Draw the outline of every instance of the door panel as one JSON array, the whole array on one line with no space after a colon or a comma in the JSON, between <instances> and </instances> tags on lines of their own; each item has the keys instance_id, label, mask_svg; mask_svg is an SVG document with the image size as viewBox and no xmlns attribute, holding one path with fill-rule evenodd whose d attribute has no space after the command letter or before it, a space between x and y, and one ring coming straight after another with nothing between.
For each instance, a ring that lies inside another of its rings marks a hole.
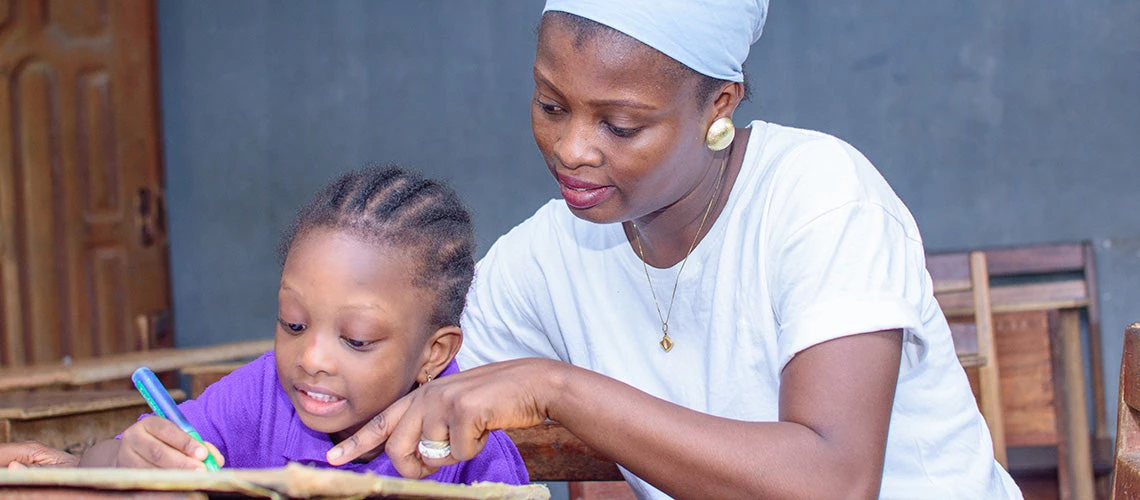
<instances>
[{"instance_id":1,"label":"door panel","mask_svg":"<svg viewBox=\"0 0 1140 500\"><path fill-rule=\"evenodd\" d=\"M164 230L157 107L153 1L145 0L0 0L0 366L14 366L174 345L168 321L156 322L150 318L168 316L169 298L166 237Z\"/></svg>"}]
</instances>

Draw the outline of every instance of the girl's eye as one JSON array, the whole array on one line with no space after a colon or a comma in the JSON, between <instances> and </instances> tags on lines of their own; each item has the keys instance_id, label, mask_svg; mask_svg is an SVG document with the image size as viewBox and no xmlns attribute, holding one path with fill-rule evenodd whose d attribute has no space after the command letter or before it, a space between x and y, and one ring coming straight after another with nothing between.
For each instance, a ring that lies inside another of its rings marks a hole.
<instances>
[{"instance_id":1,"label":"girl's eye","mask_svg":"<svg viewBox=\"0 0 1140 500\"><path fill-rule=\"evenodd\" d=\"M562 112L565 110L560 106L553 104L545 103L538 99L535 99L535 103L547 114L557 114Z\"/></svg>"},{"instance_id":2,"label":"girl's eye","mask_svg":"<svg viewBox=\"0 0 1140 500\"><path fill-rule=\"evenodd\" d=\"M278 319L279 324L288 331L295 333L299 333L305 330L306 325L299 323L291 323L279 318Z\"/></svg>"},{"instance_id":3,"label":"girl's eye","mask_svg":"<svg viewBox=\"0 0 1140 500\"><path fill-rule=\"evenodd\" d=\"M613 125L607 124L607 127L611 133L618 137L627 138L632 136L638 132L641 128L625 128L617 127Z\"/></svg>"},{"instance_id":4,"label":"girl's eye","mask_svg":"<svg viewBox=\"0 0 1140 500\"><path fill-rule=\"evenodd\" d=\"M348 346L352 348L357 350L361 350L375 343L375 341L362 341L349 338L345 337L342 337L343 342Z\"/></svg>"}]
</instances>

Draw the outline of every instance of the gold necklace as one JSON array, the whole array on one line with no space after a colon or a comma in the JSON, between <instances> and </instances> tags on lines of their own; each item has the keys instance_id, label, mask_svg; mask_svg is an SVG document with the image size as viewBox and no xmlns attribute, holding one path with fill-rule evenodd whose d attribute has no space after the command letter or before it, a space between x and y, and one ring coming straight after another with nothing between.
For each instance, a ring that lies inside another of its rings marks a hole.
<instances>
[{"instance_id":1,"label":"gold necklace","mask_svg":"<svg viewBox=\"0 0 1140 500\"><path fill-rule=\"evenodd\" d=\"M680 266L666 313L662 315L645 259L638 226L635 221L631 221L635 234L639 256L642 262L653 299L660 319L663 336L658 345L666 352L670 352L675 343L668 334L668 325L671 315L671 311L681 275L688 258L695 247L703 227L720 192L729 154L726 155L715 182L716 187L699 225L693 240Z\"/></svg>"}]
</instances>

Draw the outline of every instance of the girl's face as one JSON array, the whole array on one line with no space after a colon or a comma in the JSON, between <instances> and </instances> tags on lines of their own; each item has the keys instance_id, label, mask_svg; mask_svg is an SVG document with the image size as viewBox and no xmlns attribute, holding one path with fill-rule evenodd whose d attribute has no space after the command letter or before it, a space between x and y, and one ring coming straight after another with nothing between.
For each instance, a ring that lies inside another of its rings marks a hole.
<instances>
[{"instance_id":1,"label":"girl's face","mask_svg":"<svg viewBox=\"0 0 1140 500\"><path fill-rule=\"evenodd\" d=\"M713 156L703 143L708 125L715 118L713 108L697 103L697 79L680 72L676 62L638 42L604 33L578 41L574 30L554 21L546 21L541 31L534 67L535 88L531 116L535 140L571 211L581 218L602 224L639 218L666 208L686 197L707 176Z\"/></svg>"},{"instance_id":2,"label":"girl's face","mask_svg":"<svg viewBox=\"0 0 1140 500\"><path fill-rule=\"evenodd\" d=\"M293 242L283 269L279 292L279 308L275 342L278 377L302 421L313 430L330 434L337 441L350 435L425 378L424 369L429 357L430 312L431 298L427 292L413 285L407 260L398 252L367 242L347 233L325 228L314 228Z\"/></svg>"}]
</instances>

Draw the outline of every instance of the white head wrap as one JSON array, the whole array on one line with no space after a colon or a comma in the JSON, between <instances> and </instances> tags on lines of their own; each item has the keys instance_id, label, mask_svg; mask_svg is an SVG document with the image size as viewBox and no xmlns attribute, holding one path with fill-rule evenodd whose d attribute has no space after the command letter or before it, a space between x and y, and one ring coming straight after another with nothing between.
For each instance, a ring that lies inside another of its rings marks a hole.
<instances>
[{"instance_id":1,"label":"white head wrap","mask_svg":"<svg viewBox=\"0 0 1140 500\"><path fill-rule=\"evenodd\" d=\"M586 18L613 28L638 40L702 74L718 79L739 82L743 81L742 66L751 46L761 35L766 17L769 0L547 0L544 11L562 11Z\"/></svg>"}]
</instances>

